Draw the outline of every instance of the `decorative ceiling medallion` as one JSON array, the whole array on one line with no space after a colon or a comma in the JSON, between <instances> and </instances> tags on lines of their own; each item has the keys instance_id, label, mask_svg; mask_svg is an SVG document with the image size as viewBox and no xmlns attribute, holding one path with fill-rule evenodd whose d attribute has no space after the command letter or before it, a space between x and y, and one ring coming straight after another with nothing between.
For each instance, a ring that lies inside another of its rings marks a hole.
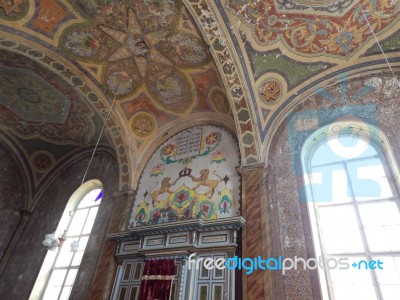
<instances>
[{"instance_id":1,"label":"decorative ceiling medallion","mask_svg":"<svg viewBox=\"0 0 400 300\"><path fill-rule=\"evenodd\" d=\"M273 79L268 79L262 83L259 88L259 90L261 97L265 102L269 104L274 103L280 100L282 94L281 91L281 85L277 80Z\"/></svg>"},{"instance_id":2,"label":"decorative ceiling medallion","mask_svg":"<svg viewBox=\"0 0 400 300\"><path fill-rule=\"evenodd\" d=\"M175 28L175 24L180 16L177 3L173 1L163 1L162 4L144 0L142 1L134 1L129 8L126 3L106 5L90 15L99 22L96 24L89 24L85 26L73 27L61 39L61 47L78 58L87 61L105 64L103 79L105 86L115 95L122 98L133 94L144 84L154 100L165 109L173 112L182 113L189 108L194 100L187 77L181 68L192 68L210 62L211 56L205 43L196 37ZM120 12L126 10L125 18L121 18Z\"/></svg>"},{"instance_id":3,"label":"decorative ceiling medallion","mask_svg":"<svg viewBox=\"0 0 400 300\"><path fill-rule=\"evenodd\" d=\"M52 154L46 151L35 151L31 157L32 164L35 170L41 172L43 172L49 170L54 164L55 160Z\"/></svg>"},{"instance_id":4,"label":"decorative ceiling medallion","mask_svg":"<svg viewBox=\"0 0 400 300\"><path fill-rule=\"evenodd\" d=\"M364 11L369 22L377 35L385 31L398 21L400 10L400 1L379 0L375 1L362 1L339 0L334 2L330 1L270 0L259 1L256 5L251 1L246 1L244 5L242 0L229 0L228 4L236 13L241 15L244 21L252 28L256 42L263 45L274 44L280 41L285 45L288 50L302 56L323 56L348 57L355 53L372 35L363 13ZM311 11L312 15L306 13Z\"/></svg>"},{"instance_id":5,"label":"decorative ceiling medallion","mask_svg":"<svg viewBox=\"0 0 400 300\"><path fill-rule=\"evenodd\" d=\"M224 113L229 113L230 110L228 101L226 96L224 92L223 92L219 89L214 89L211 93L210 100L213 107L217 112Z\"/></svg>"},{"instance_id":6,"label":"decorative ceiling medallion","mask_svg":"<svg viewBox=\"0 0 400 300\"><path fill-rule=\"evenodd\" d=\"M146 137L152 134L156 128L156 122L154 118L148 114L146 113L140 113L135 116L134 117L132 121L132 129L135 135L139 136L140 137Z\"/></svg>"},{"instance_id":7,"label":"decorative ceiling medallion","mask_svg":"<svg viewBox=\"0 0 400 300\"><path fill-rule=\"evenodd\" d=\"M2 8L4 12L7 16L13 13L18 14L22 13L21 12L21 8L20 7L23 3L25 1L21 0L0 0L0 8Z\"/></svg>"},{"instance_id":8,"label":"decorative ceiling medallion","mask_svg":"<svg viewBox=\"0 0 400 300\"><path fill-rule=\"evenodd\" d=\"M156 49L155 47L168 33L167 31L143 33L141 26L136 17L132 9L128 9L127 29L123 31L114 29L110 27L102 25L99 25L100 30L107 34L122 45L113 53L108 57L108 61L112 62L123 59L133 58L134 61L141 77L144 79L147 75L148 64L150 59L154 61L169 66L173 66L172 62ZM117 91L116 94L119 95L124 94Z\"/></svg>"}]
</instances>

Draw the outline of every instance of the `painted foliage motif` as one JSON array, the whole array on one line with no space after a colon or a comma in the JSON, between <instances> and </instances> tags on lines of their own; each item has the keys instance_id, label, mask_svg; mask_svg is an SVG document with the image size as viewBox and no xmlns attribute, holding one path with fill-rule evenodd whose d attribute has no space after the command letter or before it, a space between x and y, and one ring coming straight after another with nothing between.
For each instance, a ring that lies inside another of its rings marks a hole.
<instances>
[{"instance_id":1,"label":"painted foliage motif","mask_svg":"<svg viewBox=\"0 0 400 300\"><path fill-rule=\"evenodd\" d=\"M322 1L276 0L245 1L239 0L229 0L229 6L247 23L252 26L257 42L264 44L273 44L281 40L289 49L301 54L347 56L353 53L372 35L366 19L366 17L376 33L383 32L397 22L400 10L400 1L378 0L353 1L349 0L329 1Z\"/></svg>"},{"instance_id":2,"label":"painted foliage motif","mask_svg":"<svg viewBox=\"0 0 400 300\"><path fill-rule=\"evenodd\" d=\"M210 54L205 44L195 36L178 29L176 25L180 16L181 3L177 1L109 1L81 0L85 8L84 12L96 21L80 26L73 26L62 36L60 45L64 50L80 60L100 63L105 66L103 80L109 90L120 98L131 95L144 84L159 105L168 110L178 112L182 112L189 108L192 101L190 85L182 68L188 68L203 65L210 61Z\"/></svg>"},{"instance_id":3,"label":"painted foliage motif","mask_svg":"<svg viewBox=\"0 0 400 300\"><path fill-rule=\"evenodd\" d=\"M178 134L163 144L153 155L143 172L134 207L132 211L129 227L162 223L199 218L209 220L239 215L240 179L234 167L239 165L239 150L235 140L225 130L211 126L203 126L189 129Z\"/></svg>"}]
</instances>

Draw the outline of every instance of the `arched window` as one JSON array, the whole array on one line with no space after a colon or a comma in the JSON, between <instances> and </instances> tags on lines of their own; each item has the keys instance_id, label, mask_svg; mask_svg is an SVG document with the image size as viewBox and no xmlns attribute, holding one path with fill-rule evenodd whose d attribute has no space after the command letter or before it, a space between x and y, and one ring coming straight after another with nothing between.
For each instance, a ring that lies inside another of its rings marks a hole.
<instances>
[{"instance_id":1,"label":"arched window","mask_svg":"<svg viewBox=\"0 0 400 300\"><path fill-rule=\"evenodd\" d=\"M398 168L393 157L387 138L376 128L361 122L349 122L335 123L316 132L306 141L303 148L302 159L305 187L316 255L319 262L318 270L324 299L386 299L399 299L400 291L400 223L398 183L393 180L398 178Z\"/></svg>"},{"instance_id":2,"label":"arched window","mask_svg":"<svg viewBox=\"0 0 400 300\"><path fill-rule=\"evenodd\" d=\"M55 233L54 236L58 238L53 247L50 247L30 298L35 299L39 298L45 300L68 299L70 294L89 238L98 210L102 197L102 186L100 182L95 179L84 184L73 194L68 203Z\"/></svg>"}]
</instances>

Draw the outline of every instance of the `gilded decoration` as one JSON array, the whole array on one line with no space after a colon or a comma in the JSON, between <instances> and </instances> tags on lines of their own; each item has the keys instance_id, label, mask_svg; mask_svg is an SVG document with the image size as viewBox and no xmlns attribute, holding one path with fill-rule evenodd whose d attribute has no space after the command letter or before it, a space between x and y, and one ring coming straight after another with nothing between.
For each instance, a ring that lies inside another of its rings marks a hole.
<instances>
[{"instance_id":1,"label":"gilded decoration","mask_svg":"<svg viewBox=\"0 0 400 300\"><path fill-rule=\"evenodd\" d=\"M273 103L277 101L281 98L281 88L280 84L277 80L271 79L267 80L261 84L259 90L263 100L267 103Z\"/></svg>"},{"instance_id":2,"label":"gilded decoration","mask_svg":"<svg viewBox=\"0 0 400 300\"><path fill-rule=\"evenodd\" d=\"M153 133L156 127L156 122L153 117L149 115L144 113L140 113L135 116L132 121L132 129L135 135L139 136L140 137L146 137Z\"/></svg>"},{"instance_id":3,"label":"gilded decoration","mask_svg":"<svg viewBox=\"0 0 400 300\"><path fill-rule=\"evenodd\" d=\"M21 0L0 0L0 9L1 7L6 15L11 15L9 14L14 13L18 14L21 12L20 7L23 3L25 1Z\"/></svg>"},{"instance_id":4,"label":"gilded decoration","mask_svg":"<svg viewBox=\"0 0 400 300\"><path fill-rule=\"evenodd\" d=\"M229 0L228 4L243 20L247 24L252 27L255 40L262 45L274 44L280 41L291 51L303 56L323 56L348 57L355 53L371 36L371 32L365 17L366 17L374 30L378 35L385 31L398 22L400 7L400 1L381 0L373 1L356 1L346 0L322 2L322 1L271 0L251 1Z\"/></svg>"}]
</instances>

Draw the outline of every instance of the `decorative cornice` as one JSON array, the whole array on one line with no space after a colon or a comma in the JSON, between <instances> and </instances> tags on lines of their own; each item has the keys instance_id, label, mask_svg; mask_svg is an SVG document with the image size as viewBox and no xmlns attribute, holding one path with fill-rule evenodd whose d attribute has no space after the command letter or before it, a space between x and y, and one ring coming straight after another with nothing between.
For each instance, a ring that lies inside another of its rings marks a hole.
<instances>
[{"instance_id":1,"label":"decorative cornice","mask_svg":"<svg viewBox=\"0 0 400 300\"><path fill-rule=\"evenodd\" d=\"M210 231L221 230L227 230L232 229L237 230L241 228L244 224L246 220L240 216L238 217L226 218L209 221L198 219L179 221L168 223L164 223L153 225L135 227L127 231L119 233L108 234L107 237L108 239L113 240L120 242L125 241L136 239L143 236L148 236L162 234L190 231L206 232Z\"/></svg>"},{"instance_id":2,"label":"decorative cornice","mask_svg":"<svg viewBox=\"0 0 400 300\"><path fill-rule=\"evenodd\" d=\"M136 190L135 190L129 189L131 190L122 191L118 191L113 194L115 200L121 199L120 198L125 196L130 197L134 197L136 194Z\"/></svg>"},{"instance_id":3,"label":"decorative cornice","mask_svg":"<svg viewBox=\"0 0 400 300\"><path fill-rule=\"evenodd\" d=\"M267 168L267 164L265 163L253 163L251 164L242 165L242 166L236 168L237 172L241 174L242 175L247 172L252 171L258 170L261 171L266 171Z\"/></svg>"}]
</instances>

